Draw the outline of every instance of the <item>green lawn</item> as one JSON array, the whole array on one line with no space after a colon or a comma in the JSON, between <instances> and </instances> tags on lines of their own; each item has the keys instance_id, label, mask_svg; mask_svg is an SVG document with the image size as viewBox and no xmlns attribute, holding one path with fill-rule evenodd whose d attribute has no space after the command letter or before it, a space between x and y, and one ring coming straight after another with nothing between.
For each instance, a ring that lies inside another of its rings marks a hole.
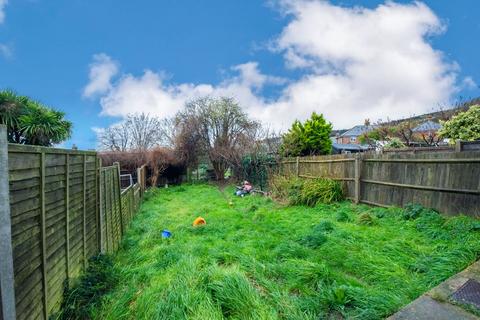
<instances>
[{"instance_id":1,"label":"green lawn","mask_svg":"<svg viewBox=\"0 0 480 320\"><path fill-rule=\"evenodd\" d=\"M233 197L233 188L227 188L223 193L216 187L205 185L194 185L149 191L140 212L133 222L114 261L120 280L115 289L103 298L93 315L99 319L313 319L333 318L380 319L391 314L427 290L475 261L480 248L480 226L475 220L464 217L445 219L433 213L425 213L415 220L404 220L403 210L374 208L345 202L328 205L319 205L313 208L300 206L288 207L259 196ZM198 216L204 217L208 223L205 227L192 228L191 223ZM172 239L162 239L161 233L164 228L174 233Z\"/></svg>"}]
</instances>

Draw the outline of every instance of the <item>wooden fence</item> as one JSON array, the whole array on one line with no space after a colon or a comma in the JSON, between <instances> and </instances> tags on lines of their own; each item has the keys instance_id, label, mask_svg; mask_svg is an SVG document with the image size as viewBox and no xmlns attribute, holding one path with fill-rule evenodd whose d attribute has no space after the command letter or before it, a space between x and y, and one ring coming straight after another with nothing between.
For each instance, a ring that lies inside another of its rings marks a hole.
<instances>
[{"instance_id":1,"label":"wooden fence","mask_svg":"<svg viewBox=\"0 0 480 320\"><path fill-rule=\"evenodd\" d=\"M371 153L293 158L285 159L282 163L280 171L287 175L294 175L305 178L328 177L342 182L345 189L346 197L355 201L380 206L403 206L409 203L417 203L443 213L452 215L463 214L480 218L480 151L453 151L451 152L411 153L401 153L375 154Z\"/></svg>"},{"instance_id":2,"label":"wooden fence","mask_svg":"<svg viewBox=\"0 0 480 320\"><path fill-rule=\"evenodd\" d=\"M119 165L102 168L96 152L69 150L19 145L6 144L5 128L0 126L0 220L1 224L0 235L0 284L1 290L0 319L46 319L60 308L65 288L86 269L89 258L101 252L115 252L125 230L139 206L145 185L144 180L122 191L119 180ZM144 177L144 167L139 169L140 176Z\"/></svg>"}]
</instances>

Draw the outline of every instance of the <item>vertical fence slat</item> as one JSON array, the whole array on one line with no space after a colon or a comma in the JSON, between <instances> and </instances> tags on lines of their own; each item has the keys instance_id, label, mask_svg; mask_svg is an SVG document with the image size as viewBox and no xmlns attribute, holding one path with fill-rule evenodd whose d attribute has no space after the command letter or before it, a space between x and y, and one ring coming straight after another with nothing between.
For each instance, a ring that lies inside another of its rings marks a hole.
<instances>
[{"instance_id":1,"label":"vertical fence slat","mask_svg":"<svg viewBox=\"0 0 480 320\"><path fill-rule=\"evenodd\" d=\"M112 253L115 249L116 242L115 239L115 205L114 201L115 191L112 187L113 187L113 183L114 179L112 172L113 171L109 171L109 187L108 185L110 192L110 213L111 233L111 245Z\"/></svg>"},{"instance_id":2,"label":"vertical fence slat","mask_svg":"<svg viewBox=\"0 0 480 320\"><path fill-rule=\"evenodd\" d=\"M355 183L354 190L354 201L357 205L360 201L361 195L360 191L361 183L360 181L361 177L361 166L362 162L359 154L358 153L355 155L354 172L354 185Z\"/></svg>"},{"instance_id":3,"label":"vertical fence slat","mask_svg":"<svg viewBox=\"0 0 480 320\"><path fill-rule=\"evenodd\" d=\"M12 248L11 227L10 205L9 196L8 150L6 126L0 125L0 318L5 320L10 319L16 319L15 300L14 277Z\"/></svg>"},{"instance_id":4,"label":"vertical fence slat","mask_svg":"<svg viewBox=\"0 0 480 320\"><path fill-rule=\"evenodd\" d=\"M104 200L105 206L104 216L105 222L105 238L106 252L109 253L110 240L109 239L109 224L108 211L109 213L108 207L109 201L106 199L108 199L107 188L107 171L102 169L103 181Z\"/></svg>"},{"instance_id":5,"label":"vertical fence slat","mask_svg":"<svg viewBox=\"0 0 480 320\"><path fill-rule=\"evenodd\" d=\"M100 253L105 253L103 233L104 221L103 213L104 213L103 207L103 203L102 182L102 169L101 171L102 163L101 158L97 158L97 166L96 170L97 174L97 198L98 218L97 230L98 238L98 249Z\"/></svg>"},{"instance_id":6,"label":"vertical fence slat","mask_svg":"<svg viewBox=\"0 0 480 320\"><path fill-rule=\"evenodd\" d=\"M67 283L69 286L70 272L70 231L69 233L70 225L70 186L69 188L70 182L70 158L68 154L66 154L65 173L65 199L66 221L66 267Z\"/></svg>"},{"instance_id":7,"label":"vertical fence slat","mask_svg":"<svg viewBox=\"0 0 480 320\"><path fill-rule=\"evenodd\" d=\"M40 188L41 215L41 235L42 257L42 274L43 296L43 308L44 320L48 319L48 291L47 282L47 261L46 238L46 231L45 192L45 153L41 151L40 158L41 156L40 165L40 173L41 177Z\"/></svg>"},{"instance_id":8,"label":"vertical fence slat","mask_svg":"<svg viewBox=\"0 0 480 320\"><path fill-rule=\"evenodd\" d=\"M297 155L296 159L296 163L295 172L296 172L295 174L298 178L299 174L299 158Z\"/></svg>"},{"instance_id":9,"label":"vertical fence slat","mask_svg":"<svg viewBox=\"0 0 480 320\"><path fill-rule=\"evenodd\" d=\"M121 238L122 238L124 231L124 225L122 209L121 200L121 188L120 173L121 175L120 165L117 161L115 164L117 169L116 171L116 175L118 188L117 197L119 212L118 212L120 219L120 232L118 241L119 243Z\"/></svg>"},{"instance_id":10,"label":"vertical fence slat","mask_svg":"<svg viewBox=\"0 0 480 320\"><path fill-rule=\"evenodd\" d=\"M83 260L84 270L86 270L87 265L86 244L86 193L86 189L87 185L86 178L87 177L86 172L87 158L86 154L84 154L83 159Z\"/></svg>"}]
</instances>

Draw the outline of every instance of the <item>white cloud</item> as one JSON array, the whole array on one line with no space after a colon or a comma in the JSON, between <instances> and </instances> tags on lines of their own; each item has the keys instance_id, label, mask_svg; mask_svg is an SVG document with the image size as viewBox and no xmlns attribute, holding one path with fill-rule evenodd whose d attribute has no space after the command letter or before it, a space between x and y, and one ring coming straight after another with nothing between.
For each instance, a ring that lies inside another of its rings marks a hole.
<instances>
[{"instance_id":1,"label":"white cloud","mask_svg":"<svg viewBox=\"0 0 480 320\"><path fill-rule=\"evenodd\" d=\"M3 23L5 19L5 7L8 3L8 0L0 0L0 23Z\"/></svg>"},{"instance_id":2,"label":"white cloud","mask_svg":"<svg viewBox=\"0 0 480 320\"><path fill-rule=\"evenodd\" d=\"M3 43L0 43L0 55L7 59L12 57L13 53L13 51L11 47ZM8 1L9 0L0 0L0 24L2 24L4 22L5 18L5 6L7 5Z\"/></svg>"},{"instance_id":3,"label":"white cloud","mask_svg":"<svg viewBox=\"0 0 480 320\"><path fill-rule=\"evenodd\" d=\"M389 2L374 9L338 7L325 1L290 1L282 1L280 9L290 20L274 43L274 52L282 54L288 68L298 69L303 75L297 80L289 81L261 73L255 61L231 67L235 74L216 85L187 83L175 84L168 81L160 74L147 69L140 77L130 74L123 75L112 84L110 80L117 70L111 72L100 81L102 90L91 89L92 92L104 92L100 100L103 115L122 117L129 113L142 111L161 116L173 115L190 99L205 95L218 96L223 95L235 97L250 115L277 128L287 128L295 118L304 119L314 111L321 113L339 129L362 123L365 118L376 119L396 118L429 111L432 106L447 102L456 91L458 65L445 61L442 52L433 49L427 38L444 32L444 27L436 15L423 3L401 4ZM268 84L283 85L283 90L276 99L266 99L262 94L262 90ZM95 62L91 71L91 80L97 79L92 74Z\"/></svg>"},{"instance_id":4,"label":"white cloud","mask_svg":"<svg viewBox=\"0 0 480 320\"><path fill-rule=\"evenodd\" d=\"M92 97L99 94L104 94L112 88L111 84L111 80L118 72L118 63L114 61L107 55L103 53L93 55L93 61L90 65L89 78L89 82L84 89L83 94L84 97Z\"/></svg>"},{"instance_id":5,"label":"white cloud","mask_svg":"<svg viewBox=\"0 0 480 320\"><path fill-rule=\"evenodd\" d=\"M465 77L462 82L463 87L467 89L476 89L480 87L478 85L472 77L468 76L469 77Z\"/></svg>"},{"instance_id":6,"label":"white cloud","mask_svg":"<svg viewBox=\"0 0 480 320\"><path fill-rule=\"evenodd\" d=\"M12 57L13 55L13 49L8 45L1 43L0 44L0 55L4 56L3 57L8 59Z\"/></svg>"},{"instance_id":7,"label":"white cloud","mask_svg":"<svg viewBox=\"0 0 480 320\"><path fill-rule=\"evenodd\" d=\"M264 107L263 99L254 93L268 83L275 84L283 83L283 79L265 75L259 72L257 63L250 62L232 67L236 75L228 78L218 85L185 83L181 84L168 84L162 74L147 70L139 77L129 74L123 75L110 89L100 100L102 108L102 115L122 117L130 113L139 112L144 112L162 117L172 116L183 107L186 102L197 97L208 96L230 96L236 98L242 106L250 108L254 106L259 107Z\"/></svg>"},{"instance_id":8,"label":"white cloud","mask_svg":"<svg viewBox=\"0 0 480 320\"><path fill-rule=\"evenodd\" d=\"M456 66L445 62L441 52L435 51L426 39L429 35L441 33L445 28L436 16L426 5L419 3L404 5L389 2L374 9L338 7L323 1L284 1L281 9L292 18L291 22L285 27L277 40L277 49L284 53L285 61L289 67L302 69L306 74L303 78L287 87L278 103L270 106L268 114L282 114L285 119L289 116L304 118L312 111L322 112L337 127L347 127L357 123L362 123L364 118L373 119L399 117L422 113L438 103L446 102L455 90L455 78Z\"/></svg>"}]
</instances>

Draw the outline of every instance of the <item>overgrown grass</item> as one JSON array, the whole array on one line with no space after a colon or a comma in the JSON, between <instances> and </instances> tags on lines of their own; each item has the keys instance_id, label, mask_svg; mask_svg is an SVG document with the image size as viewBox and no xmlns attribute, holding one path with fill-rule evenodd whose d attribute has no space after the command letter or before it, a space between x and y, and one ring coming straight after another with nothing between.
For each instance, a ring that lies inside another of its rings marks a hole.
<instances>
[{"instance_id":1,"label":"overgrown grass","mask_svg":"<svg viewBox=\"0 0 480 320\"><path fill-rule=\"evenodd\" d=\"M92 310L95 309L103 296L114 288L118 280L117 274L110 256L104 255L98 255L90 259L87 270L71 288L66 288L64 294L64 300L62 304L61 311L50 318L55 319L62 320L79 319L89 319L92 315Z\"/></svg>"},{"instance_id":2,"label":"overgrown grass","mask_svg":"<svg viewBox=\"0 0 480 320\"><path fill-rule=\"evenodd\" d=\"M407 214L404 210L376 208L346 202L308 206L282 206L266 198L254 196L242 198L232 196L233 190L227 188L223 194L215 186L195 185L149 191L146 201L131 226L114 261L120 280L113 291L104 296L92 313L94 318L101 319L311 319L335 318L380 319L391 314L446 278L461 270L475 260L480 249L479 225L475 220L464 217L446 219L431 211L422 209L420 213ZM203 216L208 224L194 229L191 224L197 216ZM173 232L172 238L163 239L160 234L164 228Z\"/></svg>"},{"instance_id":3,"label":"overgrown grass","mask_svg":"<svg viewBox=\"0 0 480 320\"><path fill-rule=\"evenodd\" d=\"M331 179L322 178L308 179L303 179L295 177L287 177L280 175L276 175L271 178L270 183L273 195L276 199L291 205L303 205L314 206L318 204L327 204L339 201L343 199L343 191L340 183Z\"/></svg>"}]
</instances>

